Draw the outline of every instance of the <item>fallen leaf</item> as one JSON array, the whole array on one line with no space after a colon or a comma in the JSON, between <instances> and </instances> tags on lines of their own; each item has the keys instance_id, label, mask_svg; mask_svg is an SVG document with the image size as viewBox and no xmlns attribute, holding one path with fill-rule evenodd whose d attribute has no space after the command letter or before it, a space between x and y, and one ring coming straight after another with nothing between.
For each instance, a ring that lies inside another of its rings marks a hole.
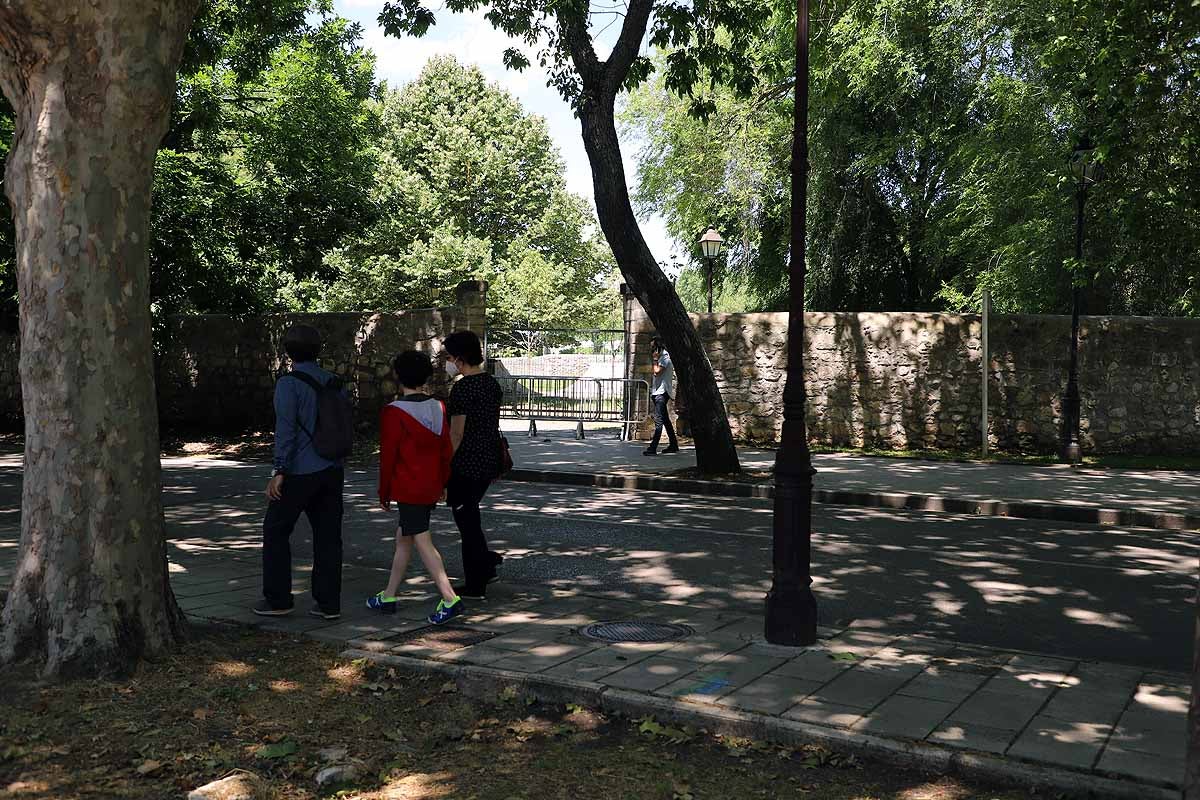
<instances>
[{"instance_id":1,"label":"fallen leaf","mask_svg":"<svg viewBox=\"0 0 1200 800\"><path fill-rule=\"evenodd\" d=\"M847 661L849 662L858 660L858 656L853 653L847 652L843 652L839 653L831 653L830 656L834 661Z\"/></svg>"},{"instance_id":2,"label":"fallen leaf","mask_svg":"<svg viewBox=\"0 0 1200 800\"><path fill-rule=\"evenodd\" d=\"M285 741L279 743L264 745L256 749L254 753L255 757L265 759L274 759L283 758L294 754L297 750L297 746L295 742L291 741Z\"/></svg>"},{"instance_id":3,"label":"fallen leaf","mask_svg":"<svg viewBox=\"0 0 1200 800\"><path fill-rule=\"evenodd\" d=\"M136 768L137 774L145 776L150 775L159 770L164 765L160 762L155 760L147 760Z\"/></svg>"},{"instance_id":4,"label":"fallen leaf","mask_svg":"<svg viewBox=\"0 0 1200 800\"><path fill-rule=\"evenodd\" d=\"M516 699L517 695L517 690L512 686L506 686L501 692L499 696L502 701L508 702Z\"/></svg>"},{"instance_id":5,"label":"fallen leaf","mask_svg":"<svg viewBox=\"0 0 1200 800\"><path fill-rule=\"evenodd\" d=\"M210 710L203 708L198 709L194 710L192 715L194 719L203 721L207 719L211 714Z\"/></svg>"},{"instance_id":6,"label":"fallen leaf","mask_svg":"<svg viewBox=\"0 0 1200 800\"><path fill-rule=\"evenodd\" d=\"M440 688L441 693L445 694L454 693L458 692L458 687L454 681L446 681Z\"/></svg>"},{"instance_id":7,"label":"fallen leaf","mask_svg":"<svg viewBox=\"0 0 1200 800\"><path fill-rule=\"evenodd\" d=\"M664 729L662 725L657 722L652 718L645 718L639 726L639 733L648 733L652 735L658 735L662 733Z\"/></svg>"}]
</instances>

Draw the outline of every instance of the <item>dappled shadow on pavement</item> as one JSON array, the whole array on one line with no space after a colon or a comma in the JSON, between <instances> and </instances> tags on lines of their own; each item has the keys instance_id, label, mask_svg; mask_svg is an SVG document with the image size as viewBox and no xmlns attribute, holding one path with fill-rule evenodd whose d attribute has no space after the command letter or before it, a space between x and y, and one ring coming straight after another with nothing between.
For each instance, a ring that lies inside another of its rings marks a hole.
<instances>
[{"instance_id":1,"label":"dappled shadow on pavement","mask_svg":"<svg viewBox=\"0 0 1200 800\"><path fill-rule=\"evenodd\" d=\"M822 623L899 632L921 632L966 642L1178 670L1186 669L1190 656L1190 604L1195 592L1196 541L1193 534L936 514L828 507L817 514L813 570ZM486 503L485 522L493 546L506 556L497 590L542 586L621 599L651 600L758 615L771 578L770 503L753 501L722 504L711 499L556 487L498 486ZM253 572L258 569L262 504L255 496L175 506L167 510L174 560L186 566L214 554L237 555ZM349 486L344 534L347 564L370 568L374 577L360 585L347 584L346 604L357 604L382 587L393 547L394 518L376 509L370 485ZM457 532L444 507L434 515L434 535L452 574L461 574ZM311 552L307 523L301 521L293 540L296 565L303 568ZM421 569L410 570L412 586L429 587Z\"/></svg>"}]
</instances>

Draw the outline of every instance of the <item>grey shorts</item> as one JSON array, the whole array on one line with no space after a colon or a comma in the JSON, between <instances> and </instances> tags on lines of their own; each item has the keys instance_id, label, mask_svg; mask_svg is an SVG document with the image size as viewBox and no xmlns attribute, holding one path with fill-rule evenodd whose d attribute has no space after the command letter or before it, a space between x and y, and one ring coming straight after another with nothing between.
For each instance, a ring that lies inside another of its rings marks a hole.
<instances>
[{"instance_id":1,"label":"grey shorts","mask_svg":"<svg viewBox=\"0 0 1200 800\"><path fill-rule=\"evenodd\" d=\"M429 531L431 515L434 505L420 505L397 503L398 515L398 524L403 536L412 536Z\"/></svg>"}]
</instances>

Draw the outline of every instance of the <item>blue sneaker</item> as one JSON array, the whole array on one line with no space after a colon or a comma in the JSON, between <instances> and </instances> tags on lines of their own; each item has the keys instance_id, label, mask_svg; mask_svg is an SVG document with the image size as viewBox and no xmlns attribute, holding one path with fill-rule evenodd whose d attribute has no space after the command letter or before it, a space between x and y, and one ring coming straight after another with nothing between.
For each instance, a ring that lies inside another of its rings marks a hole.
<instances>
[{"instance_id":1,"label":"blue sneaker","mask_svg":"<svg viewBox=\"0 0 1200 800\"><path fill-rule=\"evenodd\" d=\"M434 613L427 617L427 621L434 625L440 625L445 623L462 612L464 605L461 598L457 597L450 605L446 604L444 600L440 600Z\"/></svg>"},{"instance_id":2,"label":"blue sneaker","mask_svg":"<svg viewBox=\"0 0 1200 800\"><path fill-rule=\"evenodd\" d=\"M393 596L387 598L382 591L367 599L366 605L369 609L387 614L394 614L397 606L397 599Z\"/></svg>"}]
</instances>

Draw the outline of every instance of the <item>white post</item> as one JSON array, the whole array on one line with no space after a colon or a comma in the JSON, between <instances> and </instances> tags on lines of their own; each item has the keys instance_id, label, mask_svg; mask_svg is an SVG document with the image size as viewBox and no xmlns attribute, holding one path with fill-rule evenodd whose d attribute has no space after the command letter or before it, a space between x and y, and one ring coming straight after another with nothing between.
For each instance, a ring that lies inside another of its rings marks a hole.
<instances>
[{"instance_id":1,"label":"white post","mask_svg":"<svg viewBox=\"0 0 1200 800\"><path fill-rule=\"evenodd\" d=\"M983 292L982 311L982 384L981 425L982 455L987 458L989 446L988 397L989 372L990 364L989 337L990 293L986 287Z\"/></svg>"}]
</instances>

